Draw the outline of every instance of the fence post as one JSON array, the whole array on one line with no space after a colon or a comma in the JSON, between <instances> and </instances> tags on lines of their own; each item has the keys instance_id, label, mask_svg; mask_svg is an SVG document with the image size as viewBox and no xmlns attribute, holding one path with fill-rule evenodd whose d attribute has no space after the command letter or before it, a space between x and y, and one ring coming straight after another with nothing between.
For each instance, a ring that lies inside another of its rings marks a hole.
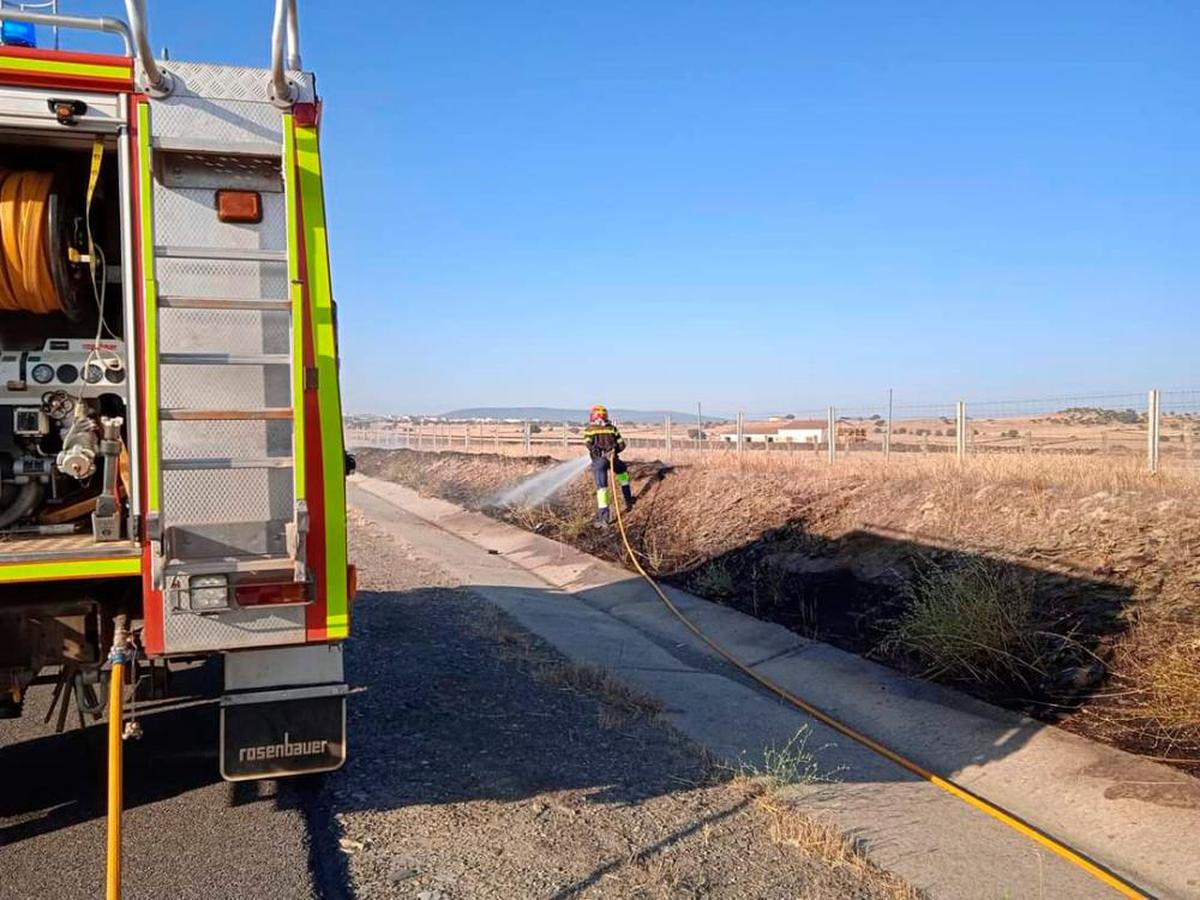
<instances>
[{"instance_id":1,"label":"fence post","mask_svg":"<svg viewBox=\"0 0 1200 900\"><path fill-rule=\"evenodd\" d=\"M698 401L697 406L697 450L701 451L704 449L703 446L704 435L703 430L703 422L701 405Z\"/></svg>"},{"instance_id":2,"label":"fence post","mask_svg":"<svg viewBox=\"0 0 1200 900\"><path fill-rule=\"evenodd\" d=\"M665 455L668 462L672 458L673 448L672 423L671 418L669 414L665 416L664 424L665 434Z\"/></svg>"},{"instance_id":3,"label":"fence post","mask_svg":"<svg viewBox=\"0 0 1200 900\"><path fill-rule=\"evenodd\" d=\"M957 402L956 413L956 453L959 464L965 462L967 451L967 437L966 433L967 419L966 402L961 400Z\"/></svg>"},{"instance_id":4,"label":"fence post","mask_svg":"<svg viewBox=\"0 0 1200 900\"><path fill-rule=\"evenodd\" d=\"M884 442L884 453L885 461L890 459L891 442L893 422L893 393L894 389L889 389L888 396L888 412Z\"/></svg>"},{"instance_id":5,"label":"fence post","mask_svg":"<svg viewBox=\"0 0 1200 900\"><path fill-rule=\"evenodd\" d=\"M524 452L528 455L531 451L532 438L531 425L530 420L525 420L523 423L523 446Z\"/></svg>"},{"instance_id":6,"label":"fence post","mask_svg":"<svg viewBox=\"0 0 1200 900\"><path fill-rule=\"evenodd\" d=\"M836 462L837 454L837 425L836 410L832 405L827 408L827 433L828 455L828 462L832 464Z\"/></svg>"},{"instance_id":7,"label":"fence post","mask_svg":"<svg viewBox=\"0 0 1200 900\"><path fill-rule=\"evenodd\" d=\"M740 463L743 451L743 445L745 440L744 427L744 413L738 412L736 416L736 424L737 456Z\"/></svg>"},{"instance_id":8,"label":"fence post","mask_svg":"<svg viewBox=\"0 0 1200 900\"><path fill-rule=\"evenodd\" d=\"M1161 418L1160 403L1161 398L1159 390L1150 390L1148 397L1148 469L1151 474L1159 473L1160 451Z\"/></svg>"}]
</instances>

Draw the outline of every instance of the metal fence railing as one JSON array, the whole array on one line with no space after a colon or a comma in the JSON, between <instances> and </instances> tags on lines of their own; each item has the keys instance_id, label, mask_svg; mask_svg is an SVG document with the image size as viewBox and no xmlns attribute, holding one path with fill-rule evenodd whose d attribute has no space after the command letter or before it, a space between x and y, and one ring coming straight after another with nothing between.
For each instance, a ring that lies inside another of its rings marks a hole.
<instances>
[{"instance_id":1,"label":"metal fence railing","mask_svg":"<svg viewBox=\"0 0 1200 900\"><path fill-rule=\"evenodd\" d=\"M951 455L963 460L972 456L1014 454L1083 456L1126 461L1141 459L1152 473L1167 465L1200 468L1200 390L1180 390L1078 395L1022 400L912 404L894 402L890 396L877 405L833 406L795 411L785 416L703 416L644 423L619 423L630 451L653 452L668 459L685 454L732 454L742 458L757 454L804 455L834 462L846 456ZM582 445L583 423L509 420L457 421L416 417L347 421L346 438L348 446L428 450L463 449L519 455L572 453Z\"/></svg>"}]
</instances>

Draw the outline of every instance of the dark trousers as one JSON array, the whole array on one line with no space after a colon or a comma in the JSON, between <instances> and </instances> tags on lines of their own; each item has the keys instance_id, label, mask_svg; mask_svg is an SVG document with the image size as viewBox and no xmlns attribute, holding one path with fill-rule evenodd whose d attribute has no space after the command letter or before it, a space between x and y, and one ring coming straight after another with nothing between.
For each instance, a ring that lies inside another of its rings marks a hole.
<instances>
[{"instance_id":1,"label":"dark trousers","mask_svg":"<svg viewBox=\"0 0 1200 900\"><path fill-rule=\"evenodd\" d=\"M609 487L609 461L606 455L591 459L591 469L597 488L597 501L599 515L602 521L609 521L610 492ZM622 497L627 507L631 505L633 500L630 479L626 466L619 457L614 456L612 467L616 474L616 479L622 493Z\"/></svg>"}]
</instances>

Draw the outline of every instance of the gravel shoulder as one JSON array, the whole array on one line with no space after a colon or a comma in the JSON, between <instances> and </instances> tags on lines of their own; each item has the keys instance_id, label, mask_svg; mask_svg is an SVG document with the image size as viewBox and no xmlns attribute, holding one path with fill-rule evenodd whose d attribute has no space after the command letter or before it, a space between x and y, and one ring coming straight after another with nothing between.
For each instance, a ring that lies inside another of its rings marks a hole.
<instances>
[{"instance_id":1,"label":"gravel shoulder","mask_svg":"<svg viewBox=\"0 0 1200 900\"><path fill-rule=\"evenodd\" d=\"M774 804L761 783L720 778L701 752L655 718L654 702L623 689L598 672L578 669L448 576L418 559L360 516L353 523L353 549L361 576L347 663L350 683L367 688L350 702L353 749L348 766L330 778L322 802L329 828L313 835L314 847L336 849L342 858L323 881L325 895L446 900L463 897L913 897L906 885L865 863L848 842L818 822L799 818Z\"/></svg>"}]
</instances>

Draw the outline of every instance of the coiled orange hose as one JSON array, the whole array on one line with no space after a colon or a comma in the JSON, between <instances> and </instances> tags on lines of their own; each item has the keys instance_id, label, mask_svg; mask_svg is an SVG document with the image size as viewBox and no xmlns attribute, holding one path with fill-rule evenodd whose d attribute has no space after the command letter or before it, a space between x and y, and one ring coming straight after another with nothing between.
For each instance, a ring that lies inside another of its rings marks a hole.
<instances>
[{"instance_id":1,"label":"coiled orange hose","mask_svg":"<svg viewBox=\"0 0 1200 900\"><path fill-rule=\"evenodd\" d=\"M0 311L20 311L44 314L62 311L62 306L50 272L47 236L49 195L53 179L52 173L23 170L0 170L0 304Z\"/></svg>"}]
</instances>

